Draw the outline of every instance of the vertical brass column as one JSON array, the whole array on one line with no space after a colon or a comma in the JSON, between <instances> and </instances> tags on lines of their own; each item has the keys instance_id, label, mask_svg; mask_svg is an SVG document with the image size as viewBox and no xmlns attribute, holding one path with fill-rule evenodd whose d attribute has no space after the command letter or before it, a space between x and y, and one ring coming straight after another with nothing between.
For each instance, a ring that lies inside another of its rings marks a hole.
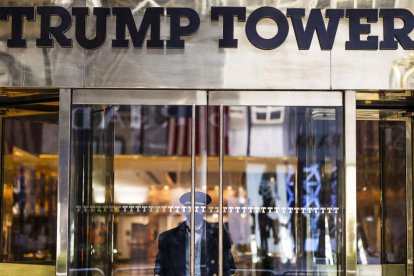
<instances>
[{"instance_id":1,"label":"vertical brass column","mask_svg":"<svg viewBox=\"0 0 414 276\"><path fill-rule=\"evenodd\" d=\"M3 132L3 117L0 117L0 153L2 153L0 157L0 178L1 182L2 182L0 186L1 188L0 193L1 201L3 201L4 197L4 189L3 184L4 186L4 165L3 161L4 153L4 145L3 141L4 137ZM0 229L3 229L3 215L4 217L3 202L1 205L2 210L0 212ZM0 235L0 244L3 246L5 243L5 239L4 235ZM0 251L0 261L3 261L3 256L4 254L3 247Z\"/></svg>"},{"instance_id":2,"label":"vertical brass column","mask_svg":"<svg viewBox=\"0 0 414 276\"><path fill-rule=\"evenodd\" d=\"M412 159L414 155L413 152L413 139L412 117L408 117L406 120L406 182L406 200L407 232L407 269L406 274L409 276L413 275L413 187L412 189L413 181L413 164Z\"/></svg>"},{"instance_id":3,"label":"vertical brass column","mask_svg":"<svg viewBox=\"0 0 414 276\"><path fill-rule=\"evenodd\" d=\"M195 131L196 113L195 106L193 103L192 108L191 131L191 212L190 235L190 275L193 276L195 275L195 212L194 214L195 208L195 165L196 167L195 160Z\"/></svg>"},{"instance_id":4,"label":"vertical brass column","mask_svg":"<svg viewBox=\"0 0 414 276\"><path fill-rule=\"evenodd\" d=\"M75 196L70 193L70 166L71 162L70 158L71 116L71 89L61 89L59 95L59 127L58 164L58 179L57 212L56 263L56 275L68 275L69 233L69 196Z\"/></svg>"},{"instance_id":5,"label":"vertical brass column","mask_svg":"<svg viewBox=\"0 0 414 276\"><path fill-rule=\"evenodd\" d=\"M223 159L224 149L223 151L224 145L224 109L223 105L220 105L220 126L219 124L220 129L219 134L220 134L219 155L219 248L219 266L218 275L221 276L223 275Z\"/></svg>"},{"instance_id":6,"label":"vertical brass column","mask_svg":"<svg viewBox=\"0 0 414 276\"><path fill-rule=\"evenodd\" d=\"M344 275L356 275L357 271L357 232L356 201L356 91L345 91L344 99L345 121L345 128L344 133L345 137L345 207L344 205L345 213L345 223L344 227L345 233L345 260Z\"/></svg>"}]
</instances>

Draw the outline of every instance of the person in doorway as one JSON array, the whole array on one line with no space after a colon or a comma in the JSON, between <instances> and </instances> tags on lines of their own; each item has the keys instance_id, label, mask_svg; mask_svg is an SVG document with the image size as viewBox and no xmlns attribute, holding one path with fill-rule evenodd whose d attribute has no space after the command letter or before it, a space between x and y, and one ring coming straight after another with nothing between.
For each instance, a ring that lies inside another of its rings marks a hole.
<instances>
[{"instance_id":1,"label":"person in doorway","mask_svg":"<svg viewBox=\"0 0 414 276\"><path fill-rule=\"evenodd\" d=\"M186 221L182 222L175 228L166 231L160 234L158 241L158 251L155 265L154 274L161 276L185 276L190 275L190 225L191 213L189 212L191 204L191 193L185 193L180 197L180 201L186 208ZM204 220L205 208L211 201L211 197L205 193L201 192L195 192L195 218L194 222L195 226L195 255L194 259L195 271L195 275L200 276L218 275L219 263L219 242L218 244L219 236L218 229ZM234 275L235 267L233 257L231 253L231 243L230 238L227 232L223 230L223 276Z\"/></svg>"}]
</instances>

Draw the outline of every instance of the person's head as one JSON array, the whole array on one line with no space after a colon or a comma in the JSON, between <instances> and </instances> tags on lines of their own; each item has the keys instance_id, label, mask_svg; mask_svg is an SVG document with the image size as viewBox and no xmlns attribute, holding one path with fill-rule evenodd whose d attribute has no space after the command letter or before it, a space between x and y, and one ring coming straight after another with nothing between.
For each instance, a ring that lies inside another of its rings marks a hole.
<instances>
[{"instance_id":1,"label":"person's head","mask_svg":"<svg viewBox=\"0 0 414 276\"><path fill-rule=\"evenodd\" d=\"M211 201L211 197L207 194L203 192L200 192L196 191L195 194L195 198L194 202L195 206L197 206L200 208L195 208L195 218L194 222L196 227L200 225L203 222L204 214L201 207L206 207ZM191 206L191 192L190 192L183 194L180 198L180 203L187 207ZM185 213L187 221L188 225L189 224L191 219L191 215L190 208L186 208L186 213Z\"/></svg>"}]
</instances>

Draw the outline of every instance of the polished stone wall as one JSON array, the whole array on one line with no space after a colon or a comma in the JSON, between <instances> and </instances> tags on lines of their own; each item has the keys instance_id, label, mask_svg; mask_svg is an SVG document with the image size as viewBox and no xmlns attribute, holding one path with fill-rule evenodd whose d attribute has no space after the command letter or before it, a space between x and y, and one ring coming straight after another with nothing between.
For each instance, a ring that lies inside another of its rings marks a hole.
<instances>
[{"instance_id":1,"label":"polished stone wall","mask_svg":"<svg viewBox=\"0 0 414 276\"><path fill-rule=\"evenodd\" d=\"M83 50L74 39L73 48L62 48L58 45L53 48L46 49L36 48L35 39L39 34L39 20L34 23L25 23L24 33L29 45L26 49L8 49L5 42L10 31L10 23L0 21L0 62L0 86L29 87L142 88L230 89L304 89L308 90L353 89L407 89L414 88L414 56L412 51L402 49L382 51L345 51L345 43L348 39L348 19L341 19L334 46L331 51L321 50L315 35L310 50L298 50L293 28L290 28L287 40L278 48L271 50L261 50L254 47L247 39L245 33L245 22L235 22L235 36L239 42L238 49L219 49L218 40L222 35L222 22L210 22L210 6L247 6L247 15L260 6L273 6L285 12L287 8L306 8L307 14L311 8L390 8L394 7L405 8L414 13L414 0L382 0L370 1L338 0L334 1L312 0L267 0L259 1L235 0L161 1L157 0L129 1L115 1L93 0L87 1L53 0L47 1L0 1L0 6L33 5L59 5L69 9L75 6L104 6L108 7L121 6L128 6L134 11L136 23L140 23L145 8L158 6L169 7L186 6L197 10L202 21L198 31L186 39L185 50L159 49L133 49L115 49L110 46L115 33L113 16L108 18L107 37L106 43L98 50ZM273 21L266 19L261 21L258 31L263 37L272 37L278 29ZM169 21L165 16L162 20L162 38L167 39L169 34ZM382 20L371 25L373 35L378 35L382 39ZM89 20L90 32L93 36L94 20ZM69 30L68 36L74 38L74 26ZM410 37L414 38L414 31Z\"/></svg>"}]
</instances>

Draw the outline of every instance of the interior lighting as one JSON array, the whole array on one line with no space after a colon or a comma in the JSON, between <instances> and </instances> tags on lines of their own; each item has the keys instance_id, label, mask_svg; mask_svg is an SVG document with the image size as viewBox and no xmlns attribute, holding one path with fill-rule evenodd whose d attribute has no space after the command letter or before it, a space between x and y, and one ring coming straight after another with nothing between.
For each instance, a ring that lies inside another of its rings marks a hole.
<instances>
[{"instance_id":1,"label":"interior lighting","mask_svg":"<svg viewBox=\"0 0 414 276\"><path fill-rule=\"evenodd\" d=\"M148 188L146 187L138 187L122 185L115 185L115 201L116 203L125 204L141 204L147 202L148 198Z\"/></svg>"}]
</instances>

